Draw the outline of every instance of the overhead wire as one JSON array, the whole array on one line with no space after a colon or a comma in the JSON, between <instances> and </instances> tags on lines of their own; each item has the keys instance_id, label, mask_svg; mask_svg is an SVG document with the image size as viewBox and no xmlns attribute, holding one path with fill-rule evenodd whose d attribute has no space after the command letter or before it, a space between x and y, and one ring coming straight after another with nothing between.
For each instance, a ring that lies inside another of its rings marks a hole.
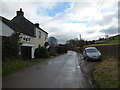
<instances>
[{"instance_id":1,"label":"overhead wire","mask_svg":"<svg viewBox=\"0 0 120 90\"><path fill-rule=\"evenodd\" d=\"M116 5L120 0L115 0L117 1L113 2L112 6Z\"/></svg>"},{"instance_id":2,"label":"overhead wire","mask_svg":"<svg viewBox=\"0 0 120 90\"><path fill-rule=\"evenodd\" d=\"M105 0L102 0L98 8L97 9L96 13L94 15L88 24L87 27L89 27L92 23L99 10L102 8L103 2ZM117 0L114 2L113 3L111 6L113 6L117 4L120 0ZM103 13L102 16L104 15Z\"/></svg>"},{"instance_id":3,"label":"overhead wire","mask_svg":"<svg viewBox=\"0 0 120 90\"><path fill-rule=\"evenodd\" d=\"M87 27L89 27L93 21L98 12L101 8L103 4L103 1L105 0L102 0L100 3L99 7L98 7L96 12L89 23L88 23Z\"/></svg>"}]
</instances>

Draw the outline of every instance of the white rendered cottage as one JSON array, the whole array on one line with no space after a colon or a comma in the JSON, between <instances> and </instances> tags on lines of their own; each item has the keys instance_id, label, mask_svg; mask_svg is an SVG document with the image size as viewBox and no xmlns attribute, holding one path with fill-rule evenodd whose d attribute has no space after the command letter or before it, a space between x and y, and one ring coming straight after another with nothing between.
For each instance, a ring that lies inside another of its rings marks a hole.
<instances>
[{"instance_id":1,"label":"white rendered cottage","mask_svg":"<svg viewBox=\"0 0 120 90\"><path fill-rule=\"evenodd\" d=\"M21 46L21 50L20 54L22 55L23 59L29 59L34 58L34 53L35 49L39 47L40 46L45 46L45 45L48 41L48 33L42 29L40 28L38 23L34 24L24 17L24 13L21 8L20 11L17 11L17 15L11 20L9 20L3 17L0 17L0 23L2 26L2 34L0 35L5 36L11 36L13 32L19 32L20 34L22 44Z\"/></svg>"}]
</instances>

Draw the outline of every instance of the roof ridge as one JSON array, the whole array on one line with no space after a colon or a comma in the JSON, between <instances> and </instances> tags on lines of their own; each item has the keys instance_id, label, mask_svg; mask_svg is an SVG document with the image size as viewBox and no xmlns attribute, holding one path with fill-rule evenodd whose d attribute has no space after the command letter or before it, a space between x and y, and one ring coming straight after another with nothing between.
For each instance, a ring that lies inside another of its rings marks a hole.
<instances>
[{"instance_id":1,"label":"roof ridge","mask_svg":"<svg viewBox=\"0 0 120 90\"><path fill-rule=\"evenodd\" d=\"M15 31L23 33L28 35L33 36L32 33L27 30L23 28L18 24L14 22L12 22L12 21L7 19L4 17L0 16L1 19L2 17L1 21L3 22L7 25L12 29ZM24 33L24 31L25 31L25 32Z\"/></svg>"},{"instance_id":2,"label":"roof ridge","mask_svg":"<svg viewBox=\"0 0 120 90\"><path fill-rule=\"evenodd\" d=\"M20 16L15 16L11 21L15 18L19 17L24 19L34 26L35 27L39 29L48 34L49 33L43 30L43 29L39 27L39 28L35 26L35 24L31 22L31 21L24 17Z\"/></svg>"}]
</instances>

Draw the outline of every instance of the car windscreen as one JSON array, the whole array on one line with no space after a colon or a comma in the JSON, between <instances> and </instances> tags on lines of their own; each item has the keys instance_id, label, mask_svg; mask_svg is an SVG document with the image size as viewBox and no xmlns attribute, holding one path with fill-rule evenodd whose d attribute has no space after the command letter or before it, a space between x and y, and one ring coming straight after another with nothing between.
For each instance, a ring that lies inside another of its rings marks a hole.
<instances>
[{"instance_id":1,"label":"car windscreen","mask_svg":"<svg viewBox=\"0 0 120 90\"><path fill-rule=\"evenodd\" d=\"M91 53L94 52L98 52L98 50L96 49L87 49L86 51Z\"/></svg>"}]
</instances>

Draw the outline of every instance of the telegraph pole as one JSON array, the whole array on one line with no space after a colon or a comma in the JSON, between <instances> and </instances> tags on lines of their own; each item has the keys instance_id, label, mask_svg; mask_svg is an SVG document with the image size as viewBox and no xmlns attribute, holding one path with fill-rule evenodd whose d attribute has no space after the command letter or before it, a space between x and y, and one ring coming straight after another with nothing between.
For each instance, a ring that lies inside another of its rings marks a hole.
<instances>
[{"instance_id":1,"label":"telegraph pole","mask_svg":"<svg viewBox=\"0 0 120 90\"><path fill-rule=\"evenodd\" d=\"M81 34L79 34L80 39L81 41Z\"/></svg>"}]
</instances>

